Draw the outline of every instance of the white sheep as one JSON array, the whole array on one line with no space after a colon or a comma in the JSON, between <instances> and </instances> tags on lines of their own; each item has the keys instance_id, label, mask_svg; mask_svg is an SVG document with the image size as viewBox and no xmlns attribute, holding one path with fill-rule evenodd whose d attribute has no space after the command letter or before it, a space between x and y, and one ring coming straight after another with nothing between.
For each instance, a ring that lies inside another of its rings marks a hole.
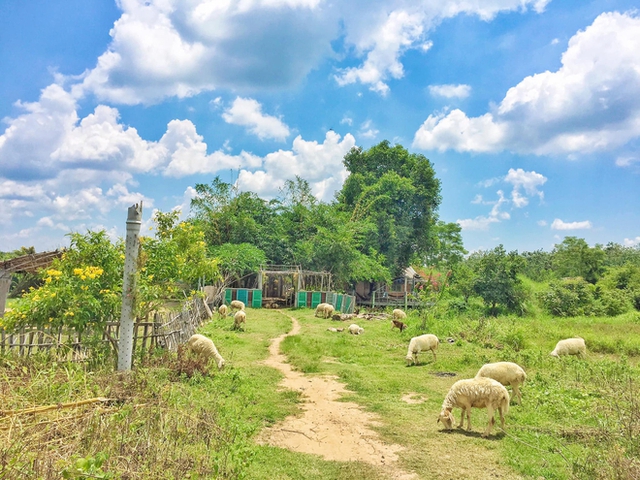
<instances>
[{"instance_id":1,"label":"white sheep","mask_svg":"<svg viewBox=\"0 0 640 480\"><path fill-rule=\"evenodd\" d=\"M240 329L241 325L243 322L246 326L246 313L242 310L240 310L234 314L234 329Z\"/></svg>"},{"instance_id":2,"label":"white sheep","mask_svg":"<svg viewBox=\"0 0 640 480\"><path fill-rule=\"evenodd\" d=\"M521 392L520 394L519 386L523 384L527 377L524 369L515 363L511 362L497 362L483 365L476 375L476 378L484 377L493 379L505 386L511 386L513 390L513 396L518 398L518 403L522 404Z\"/></svg>"},{"instance_id":3,"label":"white sheep","mask_svg":"<svg viewBox=\"0 0 640 480\"><path fill-rule=\"evenodd\" d=\"M405 312L403 310L399 309L394 309L392 313L393 319L398 320L402 320L407 318L407 316Z\"/></svg>"},{"instance_id":4,"label":"white sheep","mask_svg":"<svg viewBox=\"0 0 640 480\"><path fill-rule=\"evenodd\" d=\"M228 311L228 307L224 304L223 304L218 307L218 313L220 317L224 317L227 315Z\"/></svg>"},{"instance_id":5,"label":"white sheep","mask_svg":"<svg viewBox=\"0 0 640 480\"><path fill-rule=\"evenodd\" d=\"M321 303L316 306L316 308L314 314L315 317L318 317L320 313L323 317L325 308L328 304L326 303Z\"/></svg>"},{"instance_id":6,"label":"white sheep","mask_svg":"<svg viewBox=\"0 0 640 480\"><path fill-rule=\"evenodd\" d=\"M359 335L364 333L364 329L356 324L351 324L348 328L348 332L353 335Z\"/></svg>"},{"instance_id":7,"label":"white sheep","mask_svg":"<svg viewBox=\"0 0 640 480\"><path fill-rule=\"evenodd\" d=\"M237 300L233 300L230 304L231 310L238 310L243 311L245 310L245 306L244 302Z\"/></svg>"},{"instance_id":8,"label":"white sheep","mask_svg":"<svg viewBox=\"0 0 640 480\"><path fill-rule=\"evenodd\" d=\"M324 311L324 319L331 318L335 310L334 306L330 304L327 304Z\"/></svg>"},{"instance_id":9,"label":"white sheep","mask_svg":"<svg viewBox=\"0 0 640 480\"><path fill-rule=\"evenodd\" d=\"M467 430L471 431L471 408L486 408L489 419L488 425L482 436L486 437L490 434L495 421L494 412L497 408L500 415L502 428L504 431L504 417L508 412L510 399L509 394L505 387L497 381L490 378L481 378L460 380L453 384L445 398L437 422L442 422L447 430L451 430L455 419L452 413L453 408L458 407L462 409L461 419L458 428L463 428L465 412L467 417Z\"/></svg>"},{"instance_id":10,"label":"white sheep","mask_svg":"<svg viewBox=\"0 0 640 480\"><path fill-rule=\"evenodd\" d=\"M214 358L217 364L218 369L222 369L225 364L225 361L219 353L213 341L204 335L198 334L193 334L187 342L187 347L195 353L199 355L202 355L209 359Z\"/></svg>"},{"instance_id":11,"label":"white sheep","mask_svg":"<svg viewBox=\"0 0 640 480\"><path fill-rule=\"evenodd\" d=\"M439 342L438 338L432 334L424 334L410 339L408 350L406 357L407 365L418 364L418 353L430 350L432 351L434 357L434 361L437 360L436 355L436 349L438 348Z\"/></svg>"},{"instance_id":12,"label":"white sheep","mask_svg":"<svg viewBox=\"0 0 640 480\"><path fill-rule=\"evenodd\" d=\"M586 356L586 347L584 339L579 337L575 337L577 338L572 338L561 340L558 342L554 350L549 355L556 357L567 355L578 355L582 357Z\"/></svg>"}]
</instances>

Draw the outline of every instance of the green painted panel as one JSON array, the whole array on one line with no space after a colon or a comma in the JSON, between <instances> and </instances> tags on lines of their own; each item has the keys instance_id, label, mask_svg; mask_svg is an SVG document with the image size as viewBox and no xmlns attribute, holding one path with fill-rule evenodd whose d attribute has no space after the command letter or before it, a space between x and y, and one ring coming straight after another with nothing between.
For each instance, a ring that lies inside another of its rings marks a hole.
<instances>
[{"instance_id":1,"label":"green painted panel","mask_svg":"<svg viewBox=\"0 0 640 480\"><path fill-rule=\"evenodd\" d=\"M342 309L343 295L339 294L337 294L336 297L336 303L335 307L337 311L342 311Z\"/></svg>"},{"instance_id":2,"label":"green painted panel","mask_svg":"<svg viewBox=\"0 0 640 480\"><path fill-rule=\"evenodd\" d=\"M312 292L311 308L315 309L316 308L318 304L322 303L321 300L321 296L322 298L321 292Z\"/></svg>"},{"instance_id":3,"label":"green painted panel","mask_svg":"<svg viewBox=\"0 0 640 480\"><path fill-rule=\"evenodd\" d=\"M228 306L231 303L232 299L232 290L230 289L225 289L225 302Z\"/></svg>"},{"instance_id":4,"label":"green painted panel","mask_svg":"<svg viewBox=\"0 0 640 480\"><path fill-rule=\"evenodd\" d=\"M307 307L307 292L305 291L300 291L299 290L298 295L297 307Z\"/></svg>"},{"instance_id":5,"label":"green painted panel","mask_svg":"<svg viewBox=\"0 0 640 480\"><path fill-rule=\"evenodd\" d=\"M262 306L262 291L258 289L254 289L253 291L252 289L252 299L251 306L254 308L261 308Z\"/></svg>"},{"instance_id":6,"label":"green painted panel","mask_svg":"<svg viewBox=\"0 0 640 480\"><path fill-rule=\"evenodd\" d=\"M237 289L236 292L236 299L243 302L246 305L248 302L248 290L246 289Z\"/></svg>"},{"instance_id":7,"label":"green painted panel","mask_svg":"<svg viewBox=\"0 0 640 480\"><path fill-rule=\"evenodd\" d=\"M352 313L353 309L353 297L346 295L345 295L343 299L343 313Z\"/></svg>"}]
</instances>

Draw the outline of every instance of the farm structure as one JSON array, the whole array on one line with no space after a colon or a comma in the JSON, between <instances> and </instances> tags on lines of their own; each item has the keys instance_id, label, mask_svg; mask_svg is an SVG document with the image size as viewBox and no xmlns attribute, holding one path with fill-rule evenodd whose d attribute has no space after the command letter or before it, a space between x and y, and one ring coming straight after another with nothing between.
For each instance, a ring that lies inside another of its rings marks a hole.
<instances>
[{"instance_id":1,"label":"farm structure","mask_svg":"<svg viewBox=\"0 0 640 480\"><path fill-rule=\"evenodd\" d=\"M367 306L372 308L379 307L400 307L405 308L419 306L420 302L413 296L414 292L419 285L424 284L428 281L428 275L420 269L418 271L413 267L409 266L403 272L403 274L393 279L391 283L361 282L357 283L354 292L357 304Z\"/></svg>"},{"instance_id":2,"label":"farm structure","mask_svg":"<svg viewBox=\"0 0 640 480\"><path fill-rule=\"evenodd\" d=\"M50 266L54 259L61 257L64 252L60 250L36 253L25 255L8 260L0 262L0 318L4 315L7 297L11 286L12 276L13 273L35 273L39 270Z\"/></svg>"}]
</instances>

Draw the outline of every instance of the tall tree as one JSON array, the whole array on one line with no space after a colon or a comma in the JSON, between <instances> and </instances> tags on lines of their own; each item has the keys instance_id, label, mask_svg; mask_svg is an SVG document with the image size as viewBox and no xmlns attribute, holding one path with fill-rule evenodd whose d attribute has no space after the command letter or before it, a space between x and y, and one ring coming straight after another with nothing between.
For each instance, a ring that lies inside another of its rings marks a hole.
<instances>
[{"instance_id":1,"label":"tall tree","mask_svg":"<svg viewBox=\"0 0 640 480\"><path fill-rule=\"evenodd\" d=\"M483 252L478 252L473 263L476 276L473 285L475 293L480 296L489 309L491 315L496 316L498 312L498 307L503 306L509 311L523 313L524 292L517 275L521 271L524 262L520 256L514 251L507 254L503 246L500 245L492 250Z\"/></svg>"},{"instance_id":2,"label":"tall tree","mask_svg":"<svg viewBox=\"0 0 640 480\"><path fill-rule=\"evenodd\" d=\"M590 247L585 240L573 236L569 236L564 239L562 243L555 245L553 252L553 264L556 274L560 277L581 277L590 283L595 284L604 271L605 253L600 246Z\"/></svg>"},{"instance_id":3,"label":"tall tree","mask_svg":"<svg viewBox=\"0 0 640 480\"><path fill-rule=\"evenodd\" d=\"M353 148L345 157L343 162L350 174L337 197L340 206L351 215L351 221L368 221L375 225L377 234L368 238L368 243L364 248L370 248L385 256L387 266L394 274L401 271L417 258L426 256L433 245L432 230L437 221L437 210L441 201L440 192L440 183L436 176L431 162L423 155L410 153L400 145L391 146L386 140L367 150L360 148Z\"/></svg>"}]
</instances>

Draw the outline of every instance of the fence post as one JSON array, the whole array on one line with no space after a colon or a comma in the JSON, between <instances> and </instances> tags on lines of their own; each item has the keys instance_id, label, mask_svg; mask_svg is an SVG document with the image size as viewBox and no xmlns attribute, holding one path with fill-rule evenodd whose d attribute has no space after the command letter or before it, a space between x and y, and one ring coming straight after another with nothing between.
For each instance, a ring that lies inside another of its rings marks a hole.
<instances>
[{"instance_id":1,"label":"fence post","mask_svg":"<svg viewBox=\"0 0 640 480\"><path fill-rule=\"evenodd\" d=\"M134 322L133 313L136 300L136 278L137 262L139 247L139 233L141 224L142 212L142 200L140 204L136 204L128 208L128 215L126 223L125 260L124 269L122 303L118 345L118 371L126 371L131 369L132 361L133 344Z\"/></svg>"},{"instance_id":2,"label":"fence post","mask_svg":"<svg viewBox=\"0 0 640 480\"><path fill-rule=\"evenodd\" d=\"M0 318L4 315L7 297L10 289L12 276L10 272L0 269Z\"/></svg>"}]
</instances>

